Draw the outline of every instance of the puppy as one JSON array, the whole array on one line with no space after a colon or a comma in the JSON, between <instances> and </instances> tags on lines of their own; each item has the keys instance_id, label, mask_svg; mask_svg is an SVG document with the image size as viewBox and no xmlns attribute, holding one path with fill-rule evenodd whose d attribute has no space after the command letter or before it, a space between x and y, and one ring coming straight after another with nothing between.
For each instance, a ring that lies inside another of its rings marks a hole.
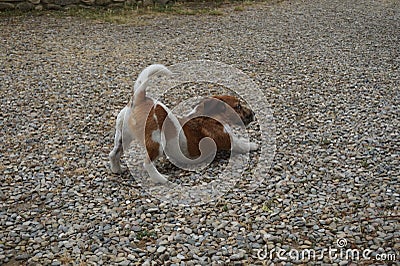
<instances>
[{"instance_id":1,"label":"puppy","mask_svg":"<svg viewBox=\"0 0 400 266\"><path fill-rule=\"evenodd\" d=\"M124 148L128 147L133 140L137 140L146 149L147 153L144 163L144 167L153 181L162 184L168 182L167 178L156 170L153 162L165 153L170 160L183 164L196 164L215 154L216 150L230 150L237 153L245 153L249 151L258 149L258 145L238 137L233 134L230 126L239 125L247 125L254 120L254 113L237 98L233 96L225 95L215 96L204 99L186 116L178 118L163 104L151 98L146 96L147 81L153 74L163 74L168 75L172 74L164 65L154 64L143 70L138 77L135 83L133 96L128 104L120 112L117 117L114 147L109 156L112 173L122 173L120 161Z\"/></svg>"}]
</instances>

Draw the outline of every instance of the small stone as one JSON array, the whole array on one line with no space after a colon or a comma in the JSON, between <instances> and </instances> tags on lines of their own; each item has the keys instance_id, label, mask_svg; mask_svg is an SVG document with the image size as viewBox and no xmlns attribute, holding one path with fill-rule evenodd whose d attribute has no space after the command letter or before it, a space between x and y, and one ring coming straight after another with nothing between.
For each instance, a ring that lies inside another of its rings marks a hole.
<instances>
[{"instance_id":1,"label":"small stone","mask_svg":"<svg viewBox=\"0 0 400 266\"><path fill-rule=\"evenodd\" d=\"M149 213L152 213L157 212L160 210L157 208L150 208L146 211Z\"/></svg>"},{"instance_id":2,"label":"small stone","mask_svg":"<svg viewBox=\"0 0 400 266\"><path fill-rule=\"evenodd\" d=\"M236 261L234 260L239 260L243 259L245 254L243 253L245 252L239 252L239 253L231 255L230 258L231 260Z\"/></svg>"},{"instance_id":3,"label":"small stone","mask_svg":"<svg viewBox=\"0 0 400 266\"><path fill-rule=\"evenodd\" d=\"M18 4L17 4L16 8L23 11L28 11L33 9L34 7L34 5L32 3L28 2L22 2Z\"/></svg>"},{"instance_id":4,"label":"small stone","mask_svg":"<svg viewBox=\"0 0 400 266\"><path fill-rule=\"evenodd\" d=\"M170 259L172 263L178 263L182 260L176 257L171 257Z\"/></svg>"},{"instance_id":5,"label":"small stone","mask_svg":"<svg viewBox=\"0 0 400 266\"><path fill-rule=\"evenodd\" d=\"M125 266L131 265L129 264L132 263L128 260L124 260L120 262L119 261L118 265Z\"/></svg>"},{"instance_id":6,"label":"small stone","mask_svg":"<svg viewBox=\"0 0 400 266\"><path fill-rule=\"evenodd\" d=\"M159 248L158 246L157 252L159 253L163 253L166 249L166 247L164 246L160 246Z\"/></svg>"},{"instance_id":7,"label":"small stone","mask_svg":"<svg viewBox=\"0 0 400 266\"><path fill-rule=\"evenodd\" d=\"M72 242L68 241L64 241L63 243L64 247L68 249L72 247L74 244Z\"/></svg>"},{"instance_id":8,"label":"small stone","mask_svg":"<svg viewBox=\"0 0 400 266\"><path fill-rule=\"evenodd\" d=\"M119 263L125 260L125 257L121 256L117 256L119 257L116 257L115 262Z\"/></svg>"},{"instance_id":9,"label":"small stone","mask_svg":"<svg viewBox=\"0 0 400 266\"><path fill-rule=\"evenodd\" d=\"M168 245L169 241L168 243L168 240L163 240L159 242L159 245L164 246L164 245Z\"/></svg>"},{"instance_id":10,"label":"small stone","mask_svg":"<svg viewBox=\"0 0 400 266\"><path fill-rule=\"evenodd\" d=\"M154 253L157 249L155 247L151 246L147 246L147 251L150 253Z\"/></svg>"},{"instance_id":11,"label":"small stone","mask_svg":"<svg viewBox=\"0 0 400 266\"><path fill-rule=\"evenodd\" d=\"M79 254L81 253L81 251L79 247L78 246L74 246L72 250L72 253Z\"/></svg>"},{"instance_id":12,"label":"small stone","mask_svg":"<svg viewBox=\"0 0 400 266\"><path fill-rule=\"evenodd\" d=\"M29 257L29 254L25 253L18 255L14 258L17 260L25 260L29 259L30 255Z\"/></svg>"},{"instance_id":13,"label":"small stone","mask_svg":"<svg viewBox=\"0 0 400 266\"><path fill-rule=\"evenodd\" d=\"M312 242L308 240L304 240L304 242L303 243L308 246L311 246L312 244Z\"/></svg>"},{"instance_id":14,"label":"small stone","mask_svg":"<svg viewBox=\"0 0 400 266\"><path fill-rule=\"evenodd\" d=\"M174 240L178 242L184 241L183 240L183 238L181 234L177 234L174 236Z\"/></svg>"},{"instance_id":15,"label":"small stone","mask_svg":"<svg viewBox=\"0 0 400 266\"><path fill-rule=\"evenodd\" d=\"M61 262L57 260L53 260L51 264L51 266L57 266L61 265Z\"/></svg>"},{"instance_id":16,"label":"small stone","mask_svg":"<svg viewBox=\"0 0 400 266\"><path fill-rule=\"evenodd\" d=\"M136 225L132 226L132 231L137 232L143 231L141 230L143 229L139 226L134 226Z\"/></svg>"},{"instance_id":17,"label":"small stone","mask_svg":"<svg viewBox=\"0 0 400 266\"><path fill-rule=\"evenodd\" d=\"M15 9L15 5L11 3L4 2L0 2L0 10L11 10Z\"/></svg>"}]
</instances>

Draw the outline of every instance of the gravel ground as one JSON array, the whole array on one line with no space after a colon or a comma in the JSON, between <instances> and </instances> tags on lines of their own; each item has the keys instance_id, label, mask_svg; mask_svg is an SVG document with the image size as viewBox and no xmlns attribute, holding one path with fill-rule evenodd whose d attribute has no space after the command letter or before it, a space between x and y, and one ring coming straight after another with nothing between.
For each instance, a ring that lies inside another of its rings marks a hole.
<instances>
[{"instance_id":1,"label":"gravel ground","mask_svg":"<svg viewBox=\"0 0 400 266\"><path fill-rule=\"evenodd\" d=\"M0 71L1 104L0 165L0 264L7 265L210 265L285 264L307 263L307 258L296 258L294 251L315 250L318 256L308 262L319 264L398 264L400 260L399 204L400 200L400 125L399 121L400 89L400 2L396 0L359 1L341 0L293 1L248 6L241 12L225 10L225 16L162 16L144 19L140 25L115 25L68 17L34 16L1 18ZM197 59L209 59L233 65L254 79L266 95L266 103L273 109L276 126L276 151L271 170L257 190L251 192L239 184L217 201L201 206L179 207L162 202L142 192L129 173L119 176L109 174L107 157L112 145L115 116L128 100L135 77L144 67L152 63L172 64ZM348 256L321 254L324 249L339 248L343 241L348 241L342 249L370 250L369 259ZM274 248L292 256L285 259L272 252ZM384 262L378 259L387 254Z\"/></svg>"}]
</instances>

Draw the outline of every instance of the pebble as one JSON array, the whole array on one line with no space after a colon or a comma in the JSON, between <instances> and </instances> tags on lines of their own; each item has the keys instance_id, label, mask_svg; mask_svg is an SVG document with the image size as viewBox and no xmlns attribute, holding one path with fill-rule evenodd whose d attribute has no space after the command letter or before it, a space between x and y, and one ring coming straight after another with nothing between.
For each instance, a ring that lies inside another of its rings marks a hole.
<instances>
[{"instance_id":1,"label":"pebble","mask_svg":"<svg viewBox=\"0 0 400 266\"><path fill-rule=\"evenodd\" d=\"M244 258L244 252L239 252L239 253L231 255L230 258L230 259L234 261L236 260L240 260Z\"/></svg>"},{"instance_id":2,"label":"pebble","mask_svg":"<svg viewBox=\"0 0 400 266\"><path fill-rule=\"evenodd\" d=\"M132 263L128 260L124 260L120 262L119 261L118 265L125 266L131 265L129 264Z\"/></svg>"},{"instance_id":3,"label":"pebble","mask_svg":"<svg viewBox=\"0 0 400 266\"><path fill-rule=\"evenodd\" d=\"M127 256L128 260L134 261L136 258L136 256L132 254L130 254Z\"/></svg>"},{"instance_id":4,"label":"pebble","mask_svg":"<svg viewBox=\"0 0 400 266\"><path fill-rule=\"evenodd\" d=\"M165 246L161 246L157 248L157 252L159 253L163 253L166 249L166 247Z\"/></svg>"},{"instance_id":5,"label":"pebble","mask_svg":"<svg viewBox=\"0 0 400 266\"><path fill-rule=\"evenodd\" d=\"M137 232L139 232L143 229L139 226L132 226L132 231Z\"/></svg>"},{"instance_id":6,"label":"pebble","mask_svg":"<svg viewBox=\"0 0 400 266\"><path fill-rule=\"evenodd\" d=\"M189 235L190 234L192 233L192 229L188 228L186 228L185 227L184 232Z\"/></svg>"},{"instance_id":7,"label":"pebble","mask_svg":"<svg viewBox=\"0 0 400 266\"><path fill-rule=\"evenodd\" d=\"M25 260L29 258L31 256L29 254L23 253L21 254L16 256L15 259L18 260Z\"/></svg>"},{"instance_id":8,"label":"pebble","mask_svg":"<svg viewBox=\"0 0 400 266\"><path fill-rule=\"evenodd\" d=\"M149 247L148 245L147 250L149 253L154 253L157 249L154 247Z\"/></svg>"},{"instance_id":9,"label":"pebble","mask_svg":"<svg viewBox=\"0 0 400 266\"><path fill-rule=\"evenodd\" d=\"M54 261L50 264L53 266L57 266L61 265L61 262L57 260L52 260Z\"/></svg>"},{"instance_id":10,"label":"pebble","mask_svg":"<svg viewBox=\"0 0 400 266\"><path fill-rule=\"evenodd\" d=\"M185 256L181 254L178 254L176 257L181 260L184 260L185 258Z\"/></svg>"}]
</instances>

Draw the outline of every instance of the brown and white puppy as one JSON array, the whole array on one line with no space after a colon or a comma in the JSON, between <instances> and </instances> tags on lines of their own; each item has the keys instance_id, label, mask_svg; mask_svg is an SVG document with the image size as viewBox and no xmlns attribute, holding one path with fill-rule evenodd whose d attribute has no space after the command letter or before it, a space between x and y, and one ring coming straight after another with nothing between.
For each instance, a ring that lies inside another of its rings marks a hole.
<instances>
[{"instance_id":1,"label":"brown and white puppy","mask_svg":"<svg viewBox=\"0 0 400 266\"><path fill-rule=\"evenodd\" d=\"M109 155L112 173L122 173L120 161L124 148L128 147L133 140L137 140L140 144L146 148L147 153L144 166L153 181L157 183L164 183L168 182L167 178L157 171L153 162L165 153L171 160L185 164L193 164L201 161L215 153L215 150L230 150L237 153L244 153L257 149L258 145L236 136L230 131L230 126L248 124L254 120L254 114L249 108L242 104L238 98L227 95L215 96L204 99L187 115L178 119L165 105L146 96L147 79L154 74L172 74L165 66L156 64L148 67L140 73L134 87L134 95L126 107L121 110L117 118L114 148ZM203 141L207 139L214 142Z\"/></svg>"}]
</instances>

